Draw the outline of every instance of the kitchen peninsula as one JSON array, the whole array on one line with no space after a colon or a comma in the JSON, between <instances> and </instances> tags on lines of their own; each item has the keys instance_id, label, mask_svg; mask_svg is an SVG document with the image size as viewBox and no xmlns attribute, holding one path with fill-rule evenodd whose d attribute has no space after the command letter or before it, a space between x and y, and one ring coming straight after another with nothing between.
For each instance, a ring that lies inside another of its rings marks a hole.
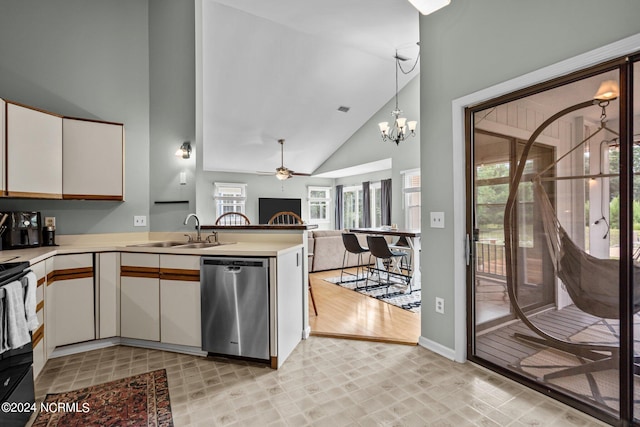
<instances>
[{"instance_id":1,"label":"kitchen peninsula","mask_svg":"<svg viewBox=\"0 0 640 427\"><path fill-rule=\"evenodd\" d=\"M301 339L308 337L306 230L308 226L285 226L248 230L223 230L219 227L202 226L203 234L210 230L217 231L220 244L201 248L189 246L183 233L163 232L57 236L59 246L0 251L0 262L28 261L38 278L37 297L37 312L41 327L39 335L34 334L34 375L39 373L47 359L113 345L127 345L207 356L201 348L200 264L201 256L264 258L268 260L268 283L269 339L269 365L276 370L282 365Z\"/></svg>"}]
</instances>

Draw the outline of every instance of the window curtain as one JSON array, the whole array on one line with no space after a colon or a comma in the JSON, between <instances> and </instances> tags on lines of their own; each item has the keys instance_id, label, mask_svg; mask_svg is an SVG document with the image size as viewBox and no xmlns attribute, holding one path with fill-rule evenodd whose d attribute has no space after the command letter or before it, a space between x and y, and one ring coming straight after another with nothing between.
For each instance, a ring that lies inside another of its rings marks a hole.
<instances>
[{"instance_id":1,"label":"window curtain","mask_svg":"<svg viewBox=\"0 0 640 427\"><path fill-rule=\"evenodd\" d=\"M370 198L370 185L369 181L367 181L362 183L363 199L362 222L362 227L367 228L371 228L371 221Z\"/></svg>"},{"instance_id":2,"label":"window curtain","mask_svg":"<svg viewBox=\"0 0 640 427\"><path fill-rule=\"evenodd\" d=\"M335 193L335 230L341 230L344 228L343 219L343 185L337 185Z\"/></svg>"},{"instance_id":3,"label":"window curtain","mask_svg":"<svg viewBox=\"0 0 640 427\"><path fill-rule=\"evenodd\" d=\"M392 189L392 179L381 180L381 225L391 225L391 211Z\"/></svg>"}]
</instances>

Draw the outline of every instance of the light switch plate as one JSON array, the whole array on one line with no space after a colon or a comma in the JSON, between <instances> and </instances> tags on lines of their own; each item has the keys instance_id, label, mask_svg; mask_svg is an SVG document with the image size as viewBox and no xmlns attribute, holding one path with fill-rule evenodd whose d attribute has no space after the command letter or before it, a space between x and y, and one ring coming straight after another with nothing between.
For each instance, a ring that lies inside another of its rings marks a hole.
<instances>
[{"instance_id":1,"label":"light switch plate","mask_svg":"<svg viewBox=\"0 0 640 427\"><path fill-rule=\"evenodd\" d=\"M431 228L445 228L445 223L444 212L430 212L430 224Z\"/></svg>"},{"instance_id":2,"label":"light switch plate","mask_svg":"<svg viewBox=\"0 0 640 427\"><path fill-rule=\"evenodd\" d=\"M49 227L50 226L55 227L55 217L45 217L45 226Z\"/></svg>"},{"instance_id":3,"label":"light switch plate","mask_svg":"<svg viewBox=\"0 0 640 427\"><path fill-rule=\"evenodd\" d=\"M147 225L146 222L146 216L134 216L134 226L137 227L143 227Z\"/></svg>"}]
</instances>

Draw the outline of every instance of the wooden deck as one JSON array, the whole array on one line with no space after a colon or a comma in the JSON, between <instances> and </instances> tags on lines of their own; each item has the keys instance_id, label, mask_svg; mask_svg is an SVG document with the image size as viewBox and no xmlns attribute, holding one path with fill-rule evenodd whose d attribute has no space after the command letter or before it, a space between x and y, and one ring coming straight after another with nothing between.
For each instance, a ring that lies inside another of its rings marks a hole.
<instances>
[{"instance_id":1,"label":"wooden deck","mask_svg":"<svg viewBox=\"0 0 640 427\"><path fill-rule=\"evenodd\" d=\"M312 286L318 312L316 317L310 301L309 306L309 322L311 329L311 335L403 344L412 345L417 345L420 334L420 315L400 308L359 293L325 281L324 278L340 276L340 270L310 273Z\"/></svg>"},{"instance_id":2,"label":"wooden deck","mask_svg":"<svg viewBox=\"0 0 640 427\"><path fill-rule=\"evenodd\" d=\"M476 355L501 366L512 366L524 358L531 356L540 351L540 347L515 338L513 334L518 333L536 336L526 325L519 321L514 321L504 326L481 334L476 337ZM557 337L567 339L602 319L586 314L572 305L561 310L550 310L539 314L532 317L534 323L543 330Z\"/></svg>"}]
</instances>

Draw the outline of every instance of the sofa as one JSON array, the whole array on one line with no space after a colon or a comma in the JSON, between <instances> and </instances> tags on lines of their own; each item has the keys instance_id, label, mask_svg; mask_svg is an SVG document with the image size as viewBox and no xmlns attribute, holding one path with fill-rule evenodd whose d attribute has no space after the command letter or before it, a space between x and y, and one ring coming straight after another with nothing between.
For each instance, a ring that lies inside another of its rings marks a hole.
<instances>
[{"instance_id":1,"label":"sofa","mask_svg":"<svg viewBox=\"0 0 640 427\"><path fill-rule=\"evenodd\" d=\"M314 230L308 232L308 243L309 253L314 254L310 260L309 271L313 272L338 269L342 268L342 265L345 248L342 239L343 230ZM353 267L358 265L358 256L349 252L345 266ZM360 233L358 236L361 246L366 247L366 235ZM362 263L366 265L369 261L369 252L362 253Z\"/></svg>"}]
</instances>

